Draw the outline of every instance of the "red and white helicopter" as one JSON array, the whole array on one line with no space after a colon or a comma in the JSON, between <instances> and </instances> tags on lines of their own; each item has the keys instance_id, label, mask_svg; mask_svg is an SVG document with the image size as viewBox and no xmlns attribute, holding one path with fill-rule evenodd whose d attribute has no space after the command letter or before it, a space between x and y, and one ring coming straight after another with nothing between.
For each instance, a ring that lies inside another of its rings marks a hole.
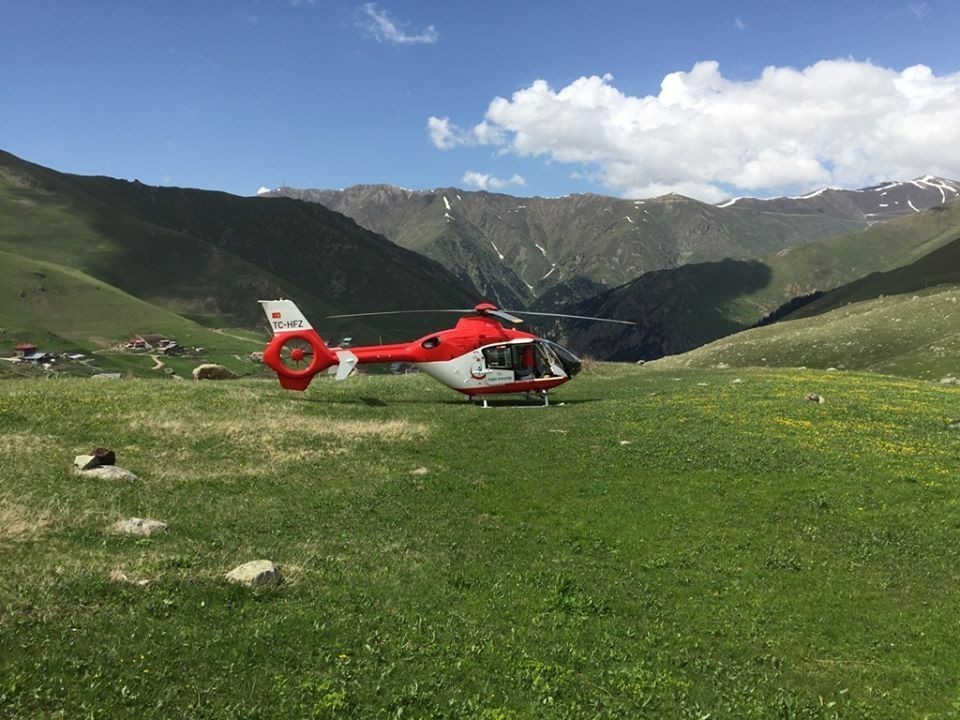
<instances>
[{"instance_id":1,"label":"red and white helicopter","mask_svg":"<svg viewBox=\"0 0 960 720\"><path fill-rule=\"evenodd\" d=\"M424 373L473 400L479 396L487 408L486 395L513 393L537 394L548 405L547 392L569 380L581 370L582 362L574 354L555 343L501 324L501 320L514 324L523 323L522 319L489 303L480 303L472 309L400 311L330 316L336 318L427 312L469 313L459 319L454 328L438 331L409 342L348 348L328 347L291 300L260 301L274 335L264 352L263 362L277 373L281 385L286 389L304 391L315 375L336 366L335 378L343 381L357 365L377 363L412 363ZM627 321L522 311L516 313L591 320L633 325Z\"/></svg>"}]
</instances>

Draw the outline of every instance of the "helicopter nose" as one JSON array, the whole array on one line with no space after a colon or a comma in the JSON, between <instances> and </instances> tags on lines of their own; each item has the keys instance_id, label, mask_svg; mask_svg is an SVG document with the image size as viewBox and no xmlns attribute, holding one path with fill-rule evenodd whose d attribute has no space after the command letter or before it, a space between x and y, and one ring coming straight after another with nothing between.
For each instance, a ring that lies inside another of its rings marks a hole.
<instances>
[{"instance_id":1,"label":"helicopter nose","mask_svg":"<svg viewBox=\"0 0 960 720\"><path fill-rule=\"evenodd\" d=\"M581 371L582 367L582 361L573 353L569 350L555 343L549 343L559 359L564 370L567 374L571 378Z\"/></svg>"}]
</instances>

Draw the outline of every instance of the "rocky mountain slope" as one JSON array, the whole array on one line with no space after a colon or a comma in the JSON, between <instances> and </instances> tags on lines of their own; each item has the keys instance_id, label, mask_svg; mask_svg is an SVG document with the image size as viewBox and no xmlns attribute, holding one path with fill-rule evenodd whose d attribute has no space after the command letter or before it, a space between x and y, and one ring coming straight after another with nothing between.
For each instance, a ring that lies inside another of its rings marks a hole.
<instances>
[{"instance_id":1,"label":"rocky mountain slope","mask_svg":"<svg viewBox=\"0 0 960 720\"><path fill-rule=\"evenodd\" d=\"M264 194L308 200L345 214L400 245L434 258L501 306L524 307L556 286L551 306L577 299L588 282L603 288L617 286L649 271L723 258L747 259L862 227L865 221L814 213L779 213L743 208L720 208L674 194L647 200L628 200L592 194L572 195L559 198L521 198L489 192L469 192L453 188L417 192L387 185L361 185L341 190L303 190L283 188ZM562 285L572 279L577 285L568 293Z\"/></svg>"}]
</instances>

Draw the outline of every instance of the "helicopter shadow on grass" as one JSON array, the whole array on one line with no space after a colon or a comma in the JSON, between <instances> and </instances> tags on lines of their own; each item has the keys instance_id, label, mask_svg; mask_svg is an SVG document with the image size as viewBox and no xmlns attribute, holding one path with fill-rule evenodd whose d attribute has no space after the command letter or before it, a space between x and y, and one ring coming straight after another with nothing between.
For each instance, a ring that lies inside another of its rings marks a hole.
<instances>
[{"instance_id":1,"label":"helicopter shadow on grass","mask_svg":"<svg viewBox=\"0 0 960 720\"><path fill-rule=\"evenodd\" d=\"M544 406L541 398L528 399L492 396L487 396L487 402L488 408L514 408L518 409L529 408L547 408L569 406L598 402L600 398L587 398L567 399L551 398L549 406ZM456 405L470 407L483 408L482 400L478 399L471 403L464 400L451 399L440 401L419 400L415 402L439 402L446 405Z\"/></svg>"},{"instance_id":2,"label":"helicopter shadow on grass","mask_svg":"<svg viewBox=\"0 0 960 720\"><path fill-rule=\"evenodd\" d=\"M292 399L296 402L336 405L362 405L373 408L384 408L394 405L433 405L474 407L482 410L482 400L477 400L471 403L463 399L412 398L395 400L388 402L380 398L365 396L353 398L332 398L304 396ZM539 398L526 400L522 399L496 398L488 396L488 408L538 408L545 407ZM549 407L573 406L590 403L599 402L600 398L579 398L570 400L556 399L551 400Z\"/></svg>"}]
</instances>

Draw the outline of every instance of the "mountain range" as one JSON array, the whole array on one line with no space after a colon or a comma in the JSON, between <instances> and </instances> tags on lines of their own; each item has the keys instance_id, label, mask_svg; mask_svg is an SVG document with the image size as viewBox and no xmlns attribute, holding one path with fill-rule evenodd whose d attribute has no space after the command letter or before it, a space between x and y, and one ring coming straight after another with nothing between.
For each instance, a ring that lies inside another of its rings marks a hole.
<instances>
[{"instance_id":1,"label":"mountain range","mask_svg":"<svg viewBox=\"0 0 960 720\"><path fill-rule=\"evenodd\" d=\"M262 194L268 197L287 197L318 203L349 216L361 224L403 246L431 257L502 306L555 309L630 281L644 273L688 264L728 258L745 260L917 212L958 196L960 183L930 176L907 182L891 182L859 190L822 189L799 198L740 198L713 206L675 194L641 200L627 200L592 194L569 195L559 198L521 198L486 191L470 192L454 188L414 191L387 185L360 185L340 190L280 188Z\"/></svg>"},{"instance_id":2,"label":"mountain range","mask_svg":"<svg viewBox=\"0 0 960 720\"><path fill-rule=\"evenodd\" d=\"M353 218L357 223L435 260L501 306L523 308L547 292L570 281L592 284L599 289L617 286L647 272L692 263L731 257L743 260L865 226L861 221L813 213L779 213L747 209L724 209L675 194L644 200L628 200L592 194L569 195L559 198L520 198L496 193L446 188L428 191L413 191L386 185L359 185L341 191L283 188L263 194L267 197L287 197L318 203ZM553 293L555 306L578 298L562 291Z\"/></svg>"},{"instance_id":3,"label":"mountain range","mask_svg":"<svg viewBox=\"0 0 960 720\"><path fill-rule=\"evenodd\" d=\"M765 323L761 336L778 343L793 321L826 327L840 312L847 327L863 318L848 307L902 293L939 293L960 285L960 206L958 182L930 176L853 191L825 189L800 198L740 199L716 207L674 195L646 200L625 200L592 195L527 199L454 188L419 193L388 186L360 186L343 191L284 191L248 199L218 192L149 186L139 182L60 173L0 152L0 343L42 340L48 347L104 348L135 332L166 332L196 344L227 349L225 328L261 328L258 298L292 296L313 319L340 312L467 307L484 297L506 305L633 320L635 328L539 319L532 327L583 355L616 360L652 359L685 352L723 338L723 357L753 358L736 345L746 329ZM436 318L415 315L320 323L325 334L353 334L361 343L415 336L435 327ZM920 323L928 343L940 348L941 322ZM356 221L318 199L358 215ZM932 301L913 308L949 308Z\"/></svg>"},{"instance_id":4,"label":"mountain range","mask_svg":"<svg viewBox=\"0 0 960 720\"><path fill-rule=\"evenodd\" d=\"M892 181L856 190L822 188L798 197L783 197L764 199L744 197L731 199L716 206L722 208L745 209L782 214L818 214L839 219L869 224L899 218L956 199L960 194L960 182L930 175L907 181Z\"/></svg>"}]
</instances>

